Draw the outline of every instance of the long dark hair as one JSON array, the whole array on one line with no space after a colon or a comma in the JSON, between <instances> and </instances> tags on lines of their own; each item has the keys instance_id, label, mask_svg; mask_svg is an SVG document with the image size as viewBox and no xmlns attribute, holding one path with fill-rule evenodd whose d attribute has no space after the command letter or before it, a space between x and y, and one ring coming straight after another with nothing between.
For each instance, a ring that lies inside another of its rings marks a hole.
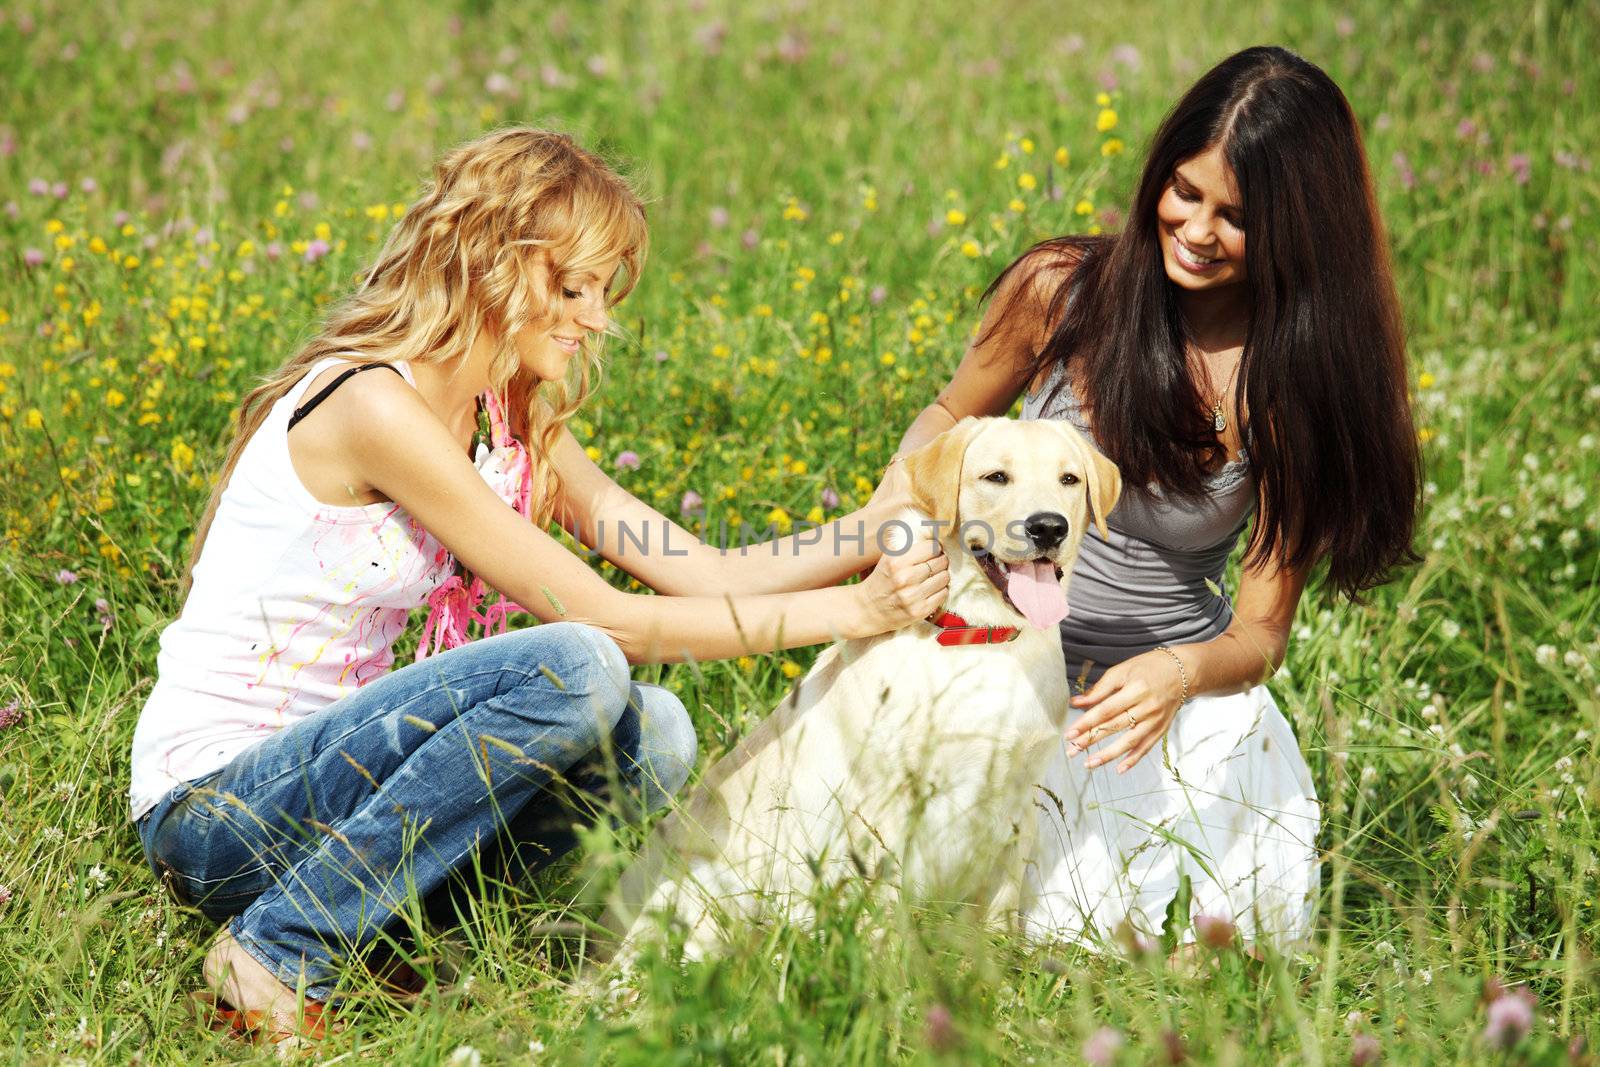
<instances>
[{"instance_id":1,"label":"long dark hair","mask_svg":"<svg viewBox=\"0 0 1600 1067\"><path fill-rule=\"evenodd\" d=\"M1157 205L1178 164L1220 144L1243 200L1249 317L1233 418L1244 430L1259 493L1259 514L1247 548L1249 562L1273 559L1296 570L1326 561L1326 586L1351 598L1384 581L1393 567L1418 560L1411 546L1418 507L1421 461L1407 395L1408 376L1401 322L1384 237L1356 119L1342 92L1321 69L1282 47L1253 47L1230 56L1204 75L1180 100L1155 134L1123 232L1113 236L1054 238L1025 253L989 288L992 295L1012 272L1051 270L1045 315L1057 324L1032 360L1029 378L1057 365L1063 372L1055 390L1081 383L1100 447L1119 465L1126 485L1154 484L1178 494L1198 494L1221 449L1185 358L1187 332L1176 287L1166 276L1157 223ZM1039 292L1036 285L1020 284L1015 293Z\"/></svg>"}]
</instances>

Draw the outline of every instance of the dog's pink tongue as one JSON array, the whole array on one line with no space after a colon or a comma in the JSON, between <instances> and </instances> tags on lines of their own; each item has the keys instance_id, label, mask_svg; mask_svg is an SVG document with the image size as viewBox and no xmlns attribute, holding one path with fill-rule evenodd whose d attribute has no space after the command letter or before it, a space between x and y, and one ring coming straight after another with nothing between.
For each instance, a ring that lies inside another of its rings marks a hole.
<instances>
[{"instance_id":1,"label":"dog's pink tongue","mask_svg":"<svg viewBox=\"0 0 1600 1067\"><path fill-rule=\"evenodd\" d=\"M1007 565L1006 592L1012 603L1035 628L1044 629L1054 626L1070 614L1065 595L1055 574L1054 566L1047 561L1038 561Z\"/></svg>"}]
</instances>

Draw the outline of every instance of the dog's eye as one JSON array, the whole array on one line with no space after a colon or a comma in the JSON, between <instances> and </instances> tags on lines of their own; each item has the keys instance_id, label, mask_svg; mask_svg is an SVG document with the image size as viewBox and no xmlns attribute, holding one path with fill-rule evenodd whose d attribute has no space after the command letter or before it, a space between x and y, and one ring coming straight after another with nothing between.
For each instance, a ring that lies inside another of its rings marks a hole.
<instances>
[{"instance_id":1,"label":"dog's eye","mask_svg":"<svg viewBox=\"0 0 1600 1067\"><path fill-rule=\"evenodd\" d=\"M1009 483L1009 475L1004 471L994 471L984 476L984 480L999 485L1005 485Z\"/></svg>"},{"instance_id":2,"label":"dog's eye","mask_svg":"<svg viewBox=\"0 0 1600 1067\"><path fill-rule=\"evenodd\" d=\"M1080 479L1074 474L1069 472L1063 474L1060 479L1061 484L1069 486L1077 484Z\"/></svg>"}]
</instances>

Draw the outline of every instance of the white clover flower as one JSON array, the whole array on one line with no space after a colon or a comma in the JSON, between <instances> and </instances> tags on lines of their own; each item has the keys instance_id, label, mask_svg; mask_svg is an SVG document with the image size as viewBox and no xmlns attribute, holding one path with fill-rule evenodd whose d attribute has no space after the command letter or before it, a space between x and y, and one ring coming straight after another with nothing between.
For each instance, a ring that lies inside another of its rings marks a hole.
<instances>
[{"instance_id":1,"label":"white clover flower","mask_svg":"<svg viewBox=\"0 0 1600 1067\"><path fill-rule=\"evenodd\" d=\"M1553 645L1541 644L1535 650L1535 659L1538 664L1545 667L1553 667L1557 661L1558 651Z\"/></svg>"},{"instance_id":2,"label":"white clover flower","mask_svg":"<svg viewBox=\"0 0 1600 1067\"><path fill-rule=\"evenodd\" d=\"M1447 640L1453 640L1460 636L1461 630L1461 626L1454 619L1446 619L1441 622L1439 629L1441 636Z\"/></svg>"}]
</instances>

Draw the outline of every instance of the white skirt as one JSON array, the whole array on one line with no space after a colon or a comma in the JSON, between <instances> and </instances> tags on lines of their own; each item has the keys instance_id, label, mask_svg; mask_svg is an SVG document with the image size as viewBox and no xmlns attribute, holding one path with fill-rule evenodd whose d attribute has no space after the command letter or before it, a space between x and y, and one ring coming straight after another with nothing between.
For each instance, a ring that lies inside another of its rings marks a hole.
<instances>
[{"instance_id":1,"label":"white skirt","mask_svg":"<svg viewBox=\"0 0 1600 1067\"><path fill-rule=\"evenodd\" d=\"M1307 938L1321 878L1316 843L1321 809L1307 767L1288 724L1264 685L1238 695L1194 697L1180 709L1165 739L1126 774L1116 774L1117 761L1085 772L1085 755L1070 756L1064 743L1046 771L1040 794L1039 839L1027 871L1032 897L1023 917L1030 935L1100 946L1125 922L1147 938L1157 936L1183 876L1191 881L1190 917L1203 914L1231 919L1244 939L1287 943ZM1194 939L1191 925L1183 940Z\"/></svg>"}]
</instances>

